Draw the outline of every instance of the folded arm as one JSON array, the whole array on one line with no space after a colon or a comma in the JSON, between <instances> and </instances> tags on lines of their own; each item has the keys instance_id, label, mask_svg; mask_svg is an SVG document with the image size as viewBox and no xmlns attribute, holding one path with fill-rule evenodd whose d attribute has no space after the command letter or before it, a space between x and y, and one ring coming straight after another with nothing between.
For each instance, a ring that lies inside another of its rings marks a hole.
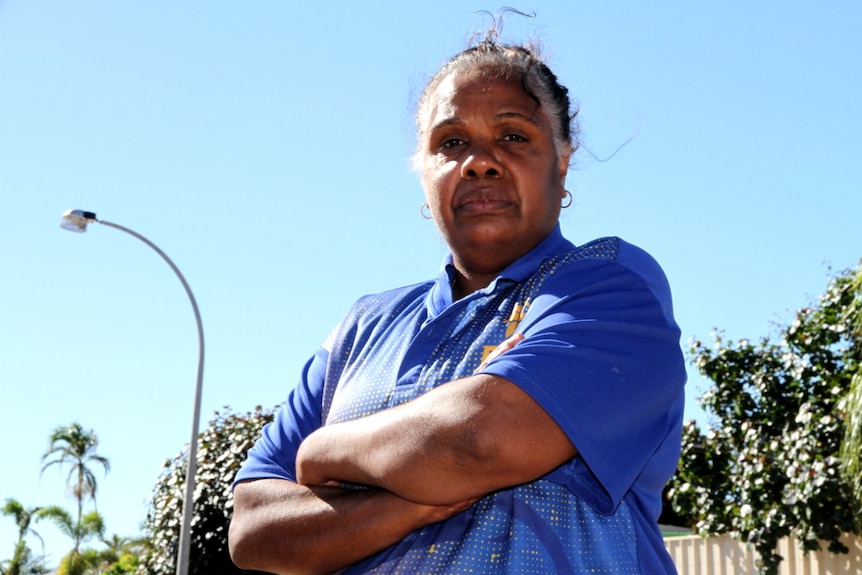
<instances>
[{"instance_id":1,"label":"folded arm","mask_svg":"<svg viewBox=\"0 0 862 575\"><path fill-rule=\"evenodd\" d=\"M479 374L445 384L405 404L359 419L323 427L309 436L300 447L297 457L297 480L304 485L321 485L331 481L345 481L380 487L411 501L424 504L442 505L483 496L492 491L534 480L575 456L578 452L563 431L541 406L517 385L501 377Z\"/></svg>"},{"instance_id":2,"label":"folded arm","mask_svg":"<svg viewBox=\"0 0 862 575\"><path fill-rule=\"evenodd\" d=\"M464 501L450 506L430 506L413 503L383 490L349 490L333 487L307 487L282 479L259 479L236 484L234 491L234 509L229 534L231 560L240 568L282 574L298 573L309 574L334 572L395 543L414 530L445 519L467 508L474 501Z\"/></svg>"}]
</instances>

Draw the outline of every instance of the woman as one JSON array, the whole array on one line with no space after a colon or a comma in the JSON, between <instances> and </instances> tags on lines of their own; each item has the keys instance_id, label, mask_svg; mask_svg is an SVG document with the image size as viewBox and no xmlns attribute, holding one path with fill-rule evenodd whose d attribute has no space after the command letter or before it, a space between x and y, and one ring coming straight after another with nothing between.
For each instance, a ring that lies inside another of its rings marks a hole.
<instances>
[{"instance_id":1,"label":"woman","mask_svg":"<svg viewBox=\"0 0 862 575\"><path fill-rule=\"evenodd\" d=\"M493 34L445 63L424 90L417 112L418 150L416 158L431 215L452 252L436 280L361 298L304 369L303 377L274 422L266 428L236 479L230 541L233 560L242 568L282 573L503 573L674 573L657 526L662 488L678 463L685 374L668 286L660 267L643 251L615 237L576 247L561 236L558 221L561 205L571 199L564 186L576 132L566 89L530 48L498 45Z\"/></svg>"}]
</instances>

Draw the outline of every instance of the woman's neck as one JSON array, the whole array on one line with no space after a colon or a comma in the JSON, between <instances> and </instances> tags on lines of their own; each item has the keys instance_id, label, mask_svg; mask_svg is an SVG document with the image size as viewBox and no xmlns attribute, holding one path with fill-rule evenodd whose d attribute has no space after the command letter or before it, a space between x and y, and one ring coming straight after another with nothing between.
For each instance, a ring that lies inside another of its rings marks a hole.
<instances>
[{"instance_id":1,"label":"woman's neck","mask_svg":"<svg viewBox=\"0 0 862 575\"><path fill-rule=\"evenodd\" d=\"M499 272L489 273L476 273L464 272L456 267L451 284L453 301L456 301L488 286L499 274Z\"/></svg>"}]
</instances>

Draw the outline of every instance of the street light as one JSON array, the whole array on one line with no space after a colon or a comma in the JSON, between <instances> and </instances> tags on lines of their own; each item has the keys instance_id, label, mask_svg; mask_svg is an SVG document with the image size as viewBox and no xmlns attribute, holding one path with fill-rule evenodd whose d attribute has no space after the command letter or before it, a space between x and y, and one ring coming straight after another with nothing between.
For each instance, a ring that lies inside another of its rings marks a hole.
<instances>
[{"instance_id":1,"label":"street light","mask_svg":"<svg viewBox=\"0 0 862 575\"><path fill-rule=\"evenodd\" d=\"M194 296L190 287L181 272L173 262L159 247L143 236L121 225L98 219L95 213L81 210L67 210L63 213L60 226L64 229L81 233L85 232L89 222L96 222L125 232L144 242L159 254L169 265L181 282L188 296L194 312L198 332L199 354L194 404L193 423L189 449L184 502L183 503L183 520L181 526L178 555L176 567L176 575L187 575L189 571L191 534L191 522L193 514L193 500L195 487L196 463L203 377L204 353L204 340L201 316Z\"/></svg>"}]
</instances>

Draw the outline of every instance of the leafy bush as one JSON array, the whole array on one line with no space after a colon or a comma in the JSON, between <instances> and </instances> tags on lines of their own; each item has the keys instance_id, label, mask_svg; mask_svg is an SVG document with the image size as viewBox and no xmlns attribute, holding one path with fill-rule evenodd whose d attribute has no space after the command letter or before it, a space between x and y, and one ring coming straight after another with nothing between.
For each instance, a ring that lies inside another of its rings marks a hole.
<instances>
[{"instance_id":1,"label":"leafy bush","mask_svg":"<svg viewBox=\"0 0 862 575\"><path fill-rule=\"evenodd\" d=\"M827 541L830 552L848 552L839 539L844 532L857 532L851 486L841 473L840 449L851 381L860 368L860 334L853 327L858 317L859 291L854 272L847 271L834 277L817 304L799 311L791 325L779 328L778 344L766 337L757 344L727 341L718 332L711 347L695 341L691 350L694 365L714 384L699 401L714 420L706 433L689 421L684 431L681 465L668 490L672 505L679 514L691 520L697 532L703 535L730 533L754 546L761 558L760 573L774 574L782 558L774 552L779 539L788 535L796 539L804 550L820 550L820 541Z\"/></svg>"},{"instance_id":2,"label":"leafy bush","mask_svg":"<svg viewBox=\"0 0 862 575\"><path fill-rule=\"evenodd\" d=\"M242 414L216 412L207 429L200 434L197 461L196 485L194 493L194 512L192 521L189 571L191 575L232 574L250 573L236 567L229 558L227 537L233 502L231 484L248 451L266 423L272 420L275 408L266 410L258 406L253 412ZM174 575L181 523L188 452L184 451L171 460L167 461L155 488L145 526L150 542L150 547L141 559L137 572L152 575Z\"/></svg>"}]
</instances>

